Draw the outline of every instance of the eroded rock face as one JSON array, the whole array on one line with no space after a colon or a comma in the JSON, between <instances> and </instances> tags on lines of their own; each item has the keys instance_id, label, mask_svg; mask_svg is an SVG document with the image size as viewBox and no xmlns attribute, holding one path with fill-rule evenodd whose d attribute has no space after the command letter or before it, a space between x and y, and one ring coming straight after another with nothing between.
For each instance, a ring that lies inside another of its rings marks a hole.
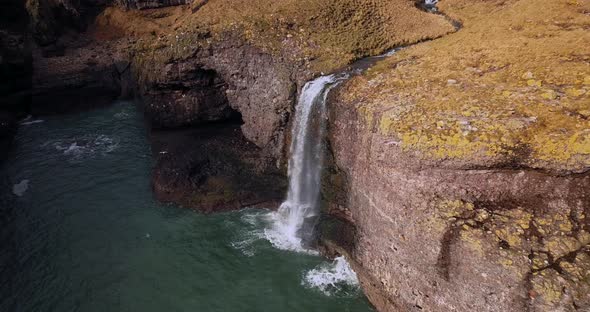
<instances>
[{"instance_id":1,"label":"eroded rock face","mask_svg":"<svg viewBox=\"0 0 590 312\"><path fill-rule=\"evenodd\" d=\"M421 12L411 3L396 0L394 4L383 1L348 1L344 3L316 1L230 1L200 2L190 8L163 11L161 20L175 28L168 33L152 27L151 13L107 11L98 19L102 26L136 33L141 30L127 27L126 20L153 30L137 48L134 64L150 111L180 112L178 121L167 119L168 125L195 123L204 120L219 120L223 118L223 109L212 112L206 109L198 92L165 85L171 82L177 86L190 81L194 72L202 70L213 71L220 80L218 89L225 93L229 106L241 114L244 122L242 130L246 139L254 143L275 161L277 166L284 166L288 120L294 106L297 92L307 80L325 70L331 71L367 54L380 52L395 45L436 37L452 31L453 27L442 17ZM412 27L417 21L430 27L418 28ZM365 20L369 26L361 27L354 21ZM349 32L351 36L342 36L342 32ZM204 112L197 117L197 111Z\"/></svg>"},{"instance_id":2,"label":"eroded rock face","mask_svg":"<svg viewBox=\"0 0 590 312\"><path fill-rule=\"evenodd\" d=\"M288 115L293 104L296 89L296 85L291 79L286 65L276 60L271 56L257 49L241 44L238 38L233 41L228 41L198 51L195 57L163 65L160 70L155 70L160 75L142 80L141 93L152 121L157 126L168 128L201 124L205 121L221 121L230 117L234 110L240 113L244 122L242 129L245 137L277 159L281 157ZM139 62L137 71L145 71L150 67L159 65L151 62L144 64Z\"/></svg>"},{"instance_id":3,"label":"eroded rock face","mask_svg":"<svg viewBox=\"0 0 590 312\"><path fill-rule=\"evenodd\" d=\"M590 222L590 158L589 123L584 115L588 105L588 51L580 52L578 40L588 26L586 2L571 3L548 1L507 1L471 2L456 0L440 5L444 12L463 22L464 28L455 34L403 50L333 92L330 104L330 139L334 162L325 177L325 196L331 213L353 224L357 235L356 240L340 250L349 256L360 275L367 294L380 311L475 311L570 311L590 309ZM338 245L338 239L327 235L327 245ZM554 16L549 24L547 14Z\"/></svg>"},{"instance_id":4,"label":"eroded rock face","mask_svg":"<svg viewBox=\"0 0 590 312\"><path fill-rule=\"evenodd\" d=\"M167 131L157 130L151 133L152 149L156 163L153 174L153 186L156 197L161 201L175 203L204 212L215 212L250 207L260 207L269 208L278 207L286 190L287 184L285 175L276 169L261 167L262 150L244 138L238 124L226 123L224 124L212 124L184 130Z\"/></svg>"},{"instance_id":5,"label":"eroded rock face","mask_svg":"<svg viewBox=\"0 0 590 312\"><path fill-rule=\"evenodd\" d=\"M169 129L188 126L198 126L206 122L225 122L232 111L239 113L243 121L241 128L244 138L259 148L254 166L258 168L256 176L264 182L278 170L285 173L289 118L295 105L297 92L307 80L325 70L331 71L367 54L378 53L399 44L437 37L455 29L442 17L424 13L404 1L357 1L335 2L313 1L199 1L188 7L167 8L154 11L125 11L109 9L99 16L97 24L103 29L142 36L135 47L132 65L149 116L155 126ZM197 187L188 168L205 172L211 169L205 165L182 165L186 161L161 157L157 163L154 179L155 189L161 196L194 208L210 211L214 205L224 209L228 206L243 207L230 197L226 196L227 203L210 205L201 200L186 200L197 197L188 186L193 186L205 193L209 192L207 186ZM240 179L229 165L226 174ZM417 23L431 26L423 28L411 27ZM180 171L171 170L178 162ZM360 26L359 19L370 25ZM342 36L342 32L350 32L351 36Z\"/></svg>"},{"instance_id":6,"label":"eroded rock face","mask_svg":"<svg viewBox=\"0 0 590 312\"><path fill-rule=\"evenodd\" d=\"M480 309L487 311L521 311L532 305L539 311L551 311L559 307L588 306L587 261L590 229L586 217L590 211L590 199L587 193L590 186L590 176L558 177L532 171L494 170L450 170L427 168L417 171L407 170L400 156L382 152L388 141L375 135L355 136L354 132L363 130L351 126L348 131L339 126L341 138L335 138L335 155L357 155L346 159L342 158L342 168L349 168L347 178L349 186L347 200L334 210L346 209L357 228L358 237L351 255L365 273L364 284L376 281L376 290L370 291L370 284L368 295L374 302L384 302L378 307L380 311L395 311L397 306L409 310L425 309L439 311L455 309L461 311Z\"/></svg>"}]
</instances>

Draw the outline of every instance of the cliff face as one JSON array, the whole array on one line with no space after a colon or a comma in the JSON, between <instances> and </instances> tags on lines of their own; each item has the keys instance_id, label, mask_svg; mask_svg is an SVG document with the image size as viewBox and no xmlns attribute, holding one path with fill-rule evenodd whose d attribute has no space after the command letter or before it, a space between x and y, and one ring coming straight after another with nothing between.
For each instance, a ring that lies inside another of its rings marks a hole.
<instances>
[{"instance_id":1,"label":"cliff face","mask_svg":"<svg viewBox=\"0 0 590 312\"><path fill-rule=\"evenodd\" d=\"M303 0L105 1L31 0L27 2L34 39L32 85L22 87L33 95L31 103L11 102L37 114L91 107L136 92L153 127L154 189L158 198L209 212L279 202L285 192L285 168L291 115L301 86L319 73L334 71L363 56L378 54L394 47L439 38L403 49L332 92L330 110L330 165L325 175L323 194L330 214L338 218L322 229L324 244L347 255L359 273L368 296L380 311L419 310L547 311L589 308L590 178L589 70L588 0L490 1L445 0L439 6L443 13L464 25L458 33L448 18L418 10L412 0ZM2 39L2 69L27 63L11 57L26 49L25 41ZM9 91L19 99L22 84ZM0 123L0 127L13 129L14 121Z\"/></svg>"},{"instance_id":2,"label":"cliff face","mask_svg":"<svg viewBox=\"0 0 590 312\"><path fill-rule=\"evenodd\" d=\"M265 201L253 195L262 188L256 183L244 183L252 186L251 191L223 197L211 190L200 172L205 171L216 180L217 188L232 188L249 175L267 182L271 190L283 186L282 191L272 191L267 201L278 201L282 196L275 195L284 191L284 178L290 117L298 91L305 81L323 71L331 71L365 55L380 53L394 46L441 36L455 29L444 18L420 11L410 1L358 1L330 2L310 0L254 1L108 1L28 0L26 4L31 20L31 30L34 38L31 112L38 114L65 112L110 103L119 96L130 96L133 89L139 97L153 128L168 131L190 127L207 127L212 123L232 125L241 122L241 133L205 131L208 135L220 137L211 142L178 132L183 144L153 144L158 160L154 173L154 188L159 198L208 211L241 207L248 203ZM234 147L225 149L227 155L244 155L243 159L232 158L219 164L216 159L222 151L219 142L237 142ZM205 161L189 160L185 155L194 155L199 149L204 149ZM249 164L254 171L235 170L237 163ZM236 147L244 147L241 154L235 152Z\"/></svg>"},{"instance_id":3,"label":"cliff face","mask_svg":"<svg viewBox=\"0 0 590 312\"><path fill-rule=\"evenodd\" d=\"M360 1L330 2L318 1L224 1L194 2L191 7L186 7L158 10L159 14L155 20L155 11L122 11L112 7L97 18L101 28L117 30L122 35L143 35L141 42L137 44L133 59L142 94L155 124L168 128L225 118L227 111L223 106L227 105L241 113L244 123L242 129L246 138L265 150L275 159L280 158L283 152L286 124L298 90L306 80L322 71L331 71L365 55L380 53L393 46L440 36L454 29L444 18L419 11L410 1ZM204 89L213 89L207 86L190 85L196 76L206 72L215 77L214 89L218 89L217 95L205 93ZM227 103L223 103L221 94L226 93ZM160 119L159 115L171 117ZM210 106L223 107L217 110ZM420 24L428 27L415 27Z\"/></svg>"},{"instance_id":4,"label":"cliff face","mask_svg":"<svg viewBox=\"0 0 590 312\"><path fill-rule=\"evenodd\" d=\"M255 145L258 156L249 158L245 163L253 163L258 177L263 181L270 181L270 190L286 182L277 178L285 169L290 116L295 104L298 91L307 80L323 71L332 71L362 56L379 53L397 45L438 37L454 30L453 26L442 17L422 12L409 1L347 1L341 2L307 1L223 1L197 1L188 6L138 11L125 11L115 7L107 9L97 17L95 33L116 40L131 37L138 38L129 50L132 70L137 81L139 94L153 126L160 129L200 126L211 122L224 123L239 116L242 120L241 131L242 138ZM180 156L190 152L185 148L175 156L169 155L156 165L155 188L162 198L168 198L195 207L208 200L194 193L193 189L207 189L204 180L199 180L186 170L198 171L201 166L197 161L187 162ZM217 170L215 176L229 188L240 180L239 175ZM182 174L174 175L177 165L171 159L183 164ZM214 199L214 206L228 208ZM280 201L281 195L272 197L272 201ZM239 195L243 202L251 201L246 197ZM244 155L252 155L245 150Z\"/></svg>"},{"instance_id":5,"label":"cliff face","mask_svg":"<svg viewBox=\"0 0 590 312\"><path fill-rule=\"evenodd\" d=\"M590 105L590 70L589 3L584 1L476 1L450 0L439 4L442 11L463 24L462 30L439 39L409 47L373 67L364 75L352 79L331 96L330 138L335 164L326 176L326 196L331 213L345 218L356 226L357 238L344 251L353 261L373 302L383 311L413 310L448 311L570 311L590 308L590 194L590 127L588 112ZM338 243L338 237L327 235L326 244Z\"/></svg>"}]
</instances>

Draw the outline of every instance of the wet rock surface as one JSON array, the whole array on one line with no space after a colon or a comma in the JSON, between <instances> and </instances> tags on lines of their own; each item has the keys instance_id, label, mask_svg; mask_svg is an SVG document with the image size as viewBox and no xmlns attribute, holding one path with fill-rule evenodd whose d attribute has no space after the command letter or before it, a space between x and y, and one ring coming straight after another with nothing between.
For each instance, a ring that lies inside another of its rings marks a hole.
<instances>
[{"instance_id":1,"label":"wet rock surface","mask_svg":"<svg viewBox=\"0 0 590 312\"><path fill-rule=\"evenodd\" d=\"M262 150L244 138L238 124L227 123L206 125L191 129L181 130L154 130L151 135L152 149L156 162L153 174L153 188L157 199L166 202L174 202L186 207L209 213L250 207L277 208L286 192L287 182L285 175L272 167L265 166L262 156Z\"/></svg>"}]
</instances>

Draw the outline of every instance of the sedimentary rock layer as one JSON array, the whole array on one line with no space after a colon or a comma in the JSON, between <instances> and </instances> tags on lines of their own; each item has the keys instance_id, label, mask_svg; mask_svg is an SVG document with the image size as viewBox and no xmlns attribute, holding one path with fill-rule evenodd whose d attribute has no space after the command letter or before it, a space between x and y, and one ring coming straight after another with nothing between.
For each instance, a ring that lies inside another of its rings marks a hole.
<instances>
[{"instance_id":1,"label":"sedimentary rock layer","mask_svg":"<svg viewBox=\"0 0 590 312\"><path fill-rule=\"evenodd\" d=\"M588 120L590 66L588 1L475 1L449 0L440 4L442 11L464 24L459 32L405 49L345 84L331 99L330 138L335 163L326 178L327 199L332 212L354 224L358 236L347 252L360 272L369 296L381 311L417 310L440 311L570 311L590 308L590 222L590 124Z\"/></svg>"}]
</instances>

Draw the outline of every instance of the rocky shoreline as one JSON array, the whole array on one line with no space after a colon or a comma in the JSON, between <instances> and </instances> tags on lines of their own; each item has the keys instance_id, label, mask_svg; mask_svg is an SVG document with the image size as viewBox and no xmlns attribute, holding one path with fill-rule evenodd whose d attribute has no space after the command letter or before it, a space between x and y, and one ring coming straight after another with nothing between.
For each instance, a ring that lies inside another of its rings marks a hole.
<instances>
[{"instance_id":1,"label":"rocky shoreline","mask_svg":"<svg viewBox=\"0 0 590 312\"><path fill-rule=\"evenodd\" d=\"M358 273L366 294L379 311L474 311L546 311L590 308L590 195L589 54L586 49L589 5L582 1L493 1L473 3L465 0L442 0L438 8L455 21L423 11L411 1L245 1L108 1L28 0L26 7L14 0L6 7L21 14L1 26L3 83L0 111L0 158L6 151L19 119L27 115L69 113L110 104L117 98L137 98L152 129L150 136L154 158L153 185L156 198L208 213L254 206L275 207L285 195L291 115L304 82L325 72L334 72L363 57L380 54L392 48L421 42L377 63L331 92L329 109L328 162L322 185L324 215L319 229L321 246L328 255L344 254ZM543 19L546 9L552 12L553 23Z\"/></svg>"},{"instance_id":2,"label":"rocky shoreline","mask_svg":"<svg viewBox=\"0 0 590 312\"><path fill-rule=\"evenodd\" d=\"M590 102L588 94L588 51L580 52L579 47L586 45L569 38L578 38L590 24L584 14L589 8L584 4L529 1L468 4L463 1L444 1L440 9L465 25L460 32L403 50L372 68L364 75L355 77L334 92L331 98L330 141L334 162L326 177L327 208L355 227L356 237L352 248L344 251L359 270L367 294L380 310L534 311L583 310L590 305L588 274L590 266L590 224L587 217L590 212L590 124L585 116ZM326 246L339 250L339 237L335 235L324 238ZM548 7L553 15L551 24L546 21ZM569 27L556 26L567 22Z\"/></svg>"}]
</instances>

